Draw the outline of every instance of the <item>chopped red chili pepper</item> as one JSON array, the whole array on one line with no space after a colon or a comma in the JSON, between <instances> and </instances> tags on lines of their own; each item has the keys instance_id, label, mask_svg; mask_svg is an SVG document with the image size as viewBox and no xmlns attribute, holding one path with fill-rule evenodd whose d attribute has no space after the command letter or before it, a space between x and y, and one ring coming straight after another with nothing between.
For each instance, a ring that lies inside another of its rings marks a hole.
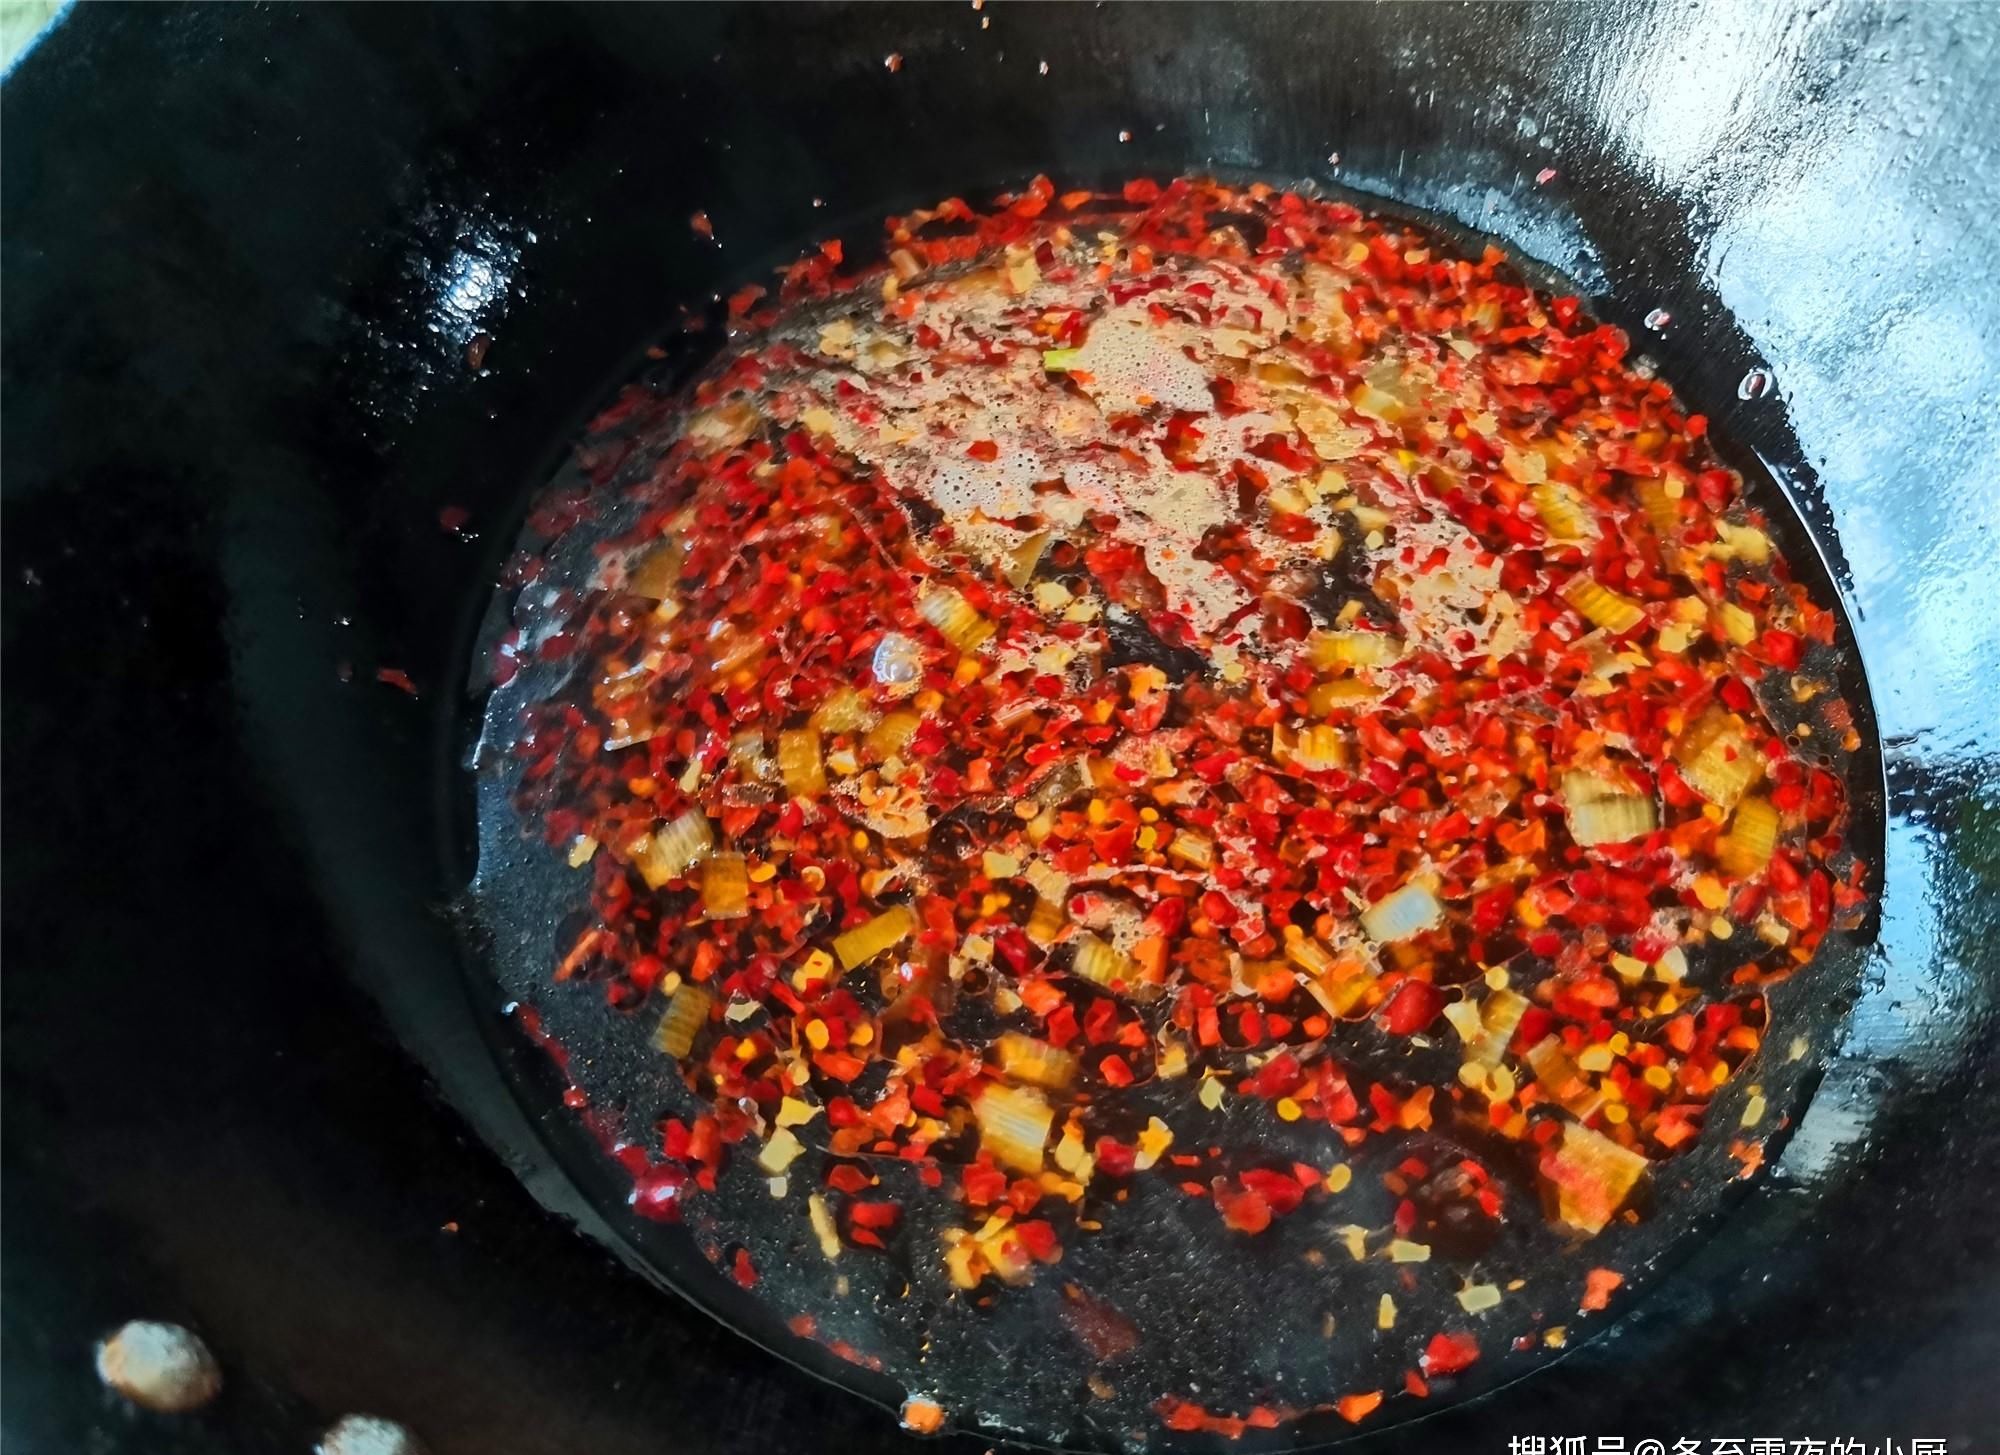
<instances>
[{"instance_id":1,"label":"chopped red chili pepper","mask_svg":"<svg viewBox=\"0 0 2000 1455\"><path fill-rule=\"evenodd\" d=\"M522 815L575 871L589 922L565 935L555 979L657 1020L656 1042L713 1114L659 1125L673 1201L714 1186L728 1147L792 1166L817 1114L848 1239L874 1249L901 1221L903 1186L934 1186L968 1205L946 1263L959 1286L1022 1281L1103 1218L1104 1180L1163 1175L1248 1235L1345 1184L1229 1125L1230 1147L1162 1154L1232 1095L1341 1153L1385 1137L1398 1237L1504 1212L1479 1163L1402 1152L1406 1139L1457 1117L1525 1146L1559 1219L1588 1235L1620 1213L1638 1176L1699 1137L1707 1106L1767 1033L1759 986L1805 962L1866 881L1844 844L1842 781L1798 756L1779 708L1810 703L1828 741L1853 733L1852 717L1817 675L1835 624L1798 586L1741 487L1664 385L1627 363L1623 334L1512 278L1498 250L1463 259L1415 227L1291 193L1189 180L1062 194L1043 179L985 212L958 198L890 221L888 261L852 266L834 244L728 301L737 342L685 395L628 394L599 416L579 463L631 510L598 512L592 491L552 494L507 577L538 581L549 538L594 531L594 577L529 593L494 663ZM1340 1058L1384 1033L1453 1047L1458 1062L1432 1083L1351 1082ZM1414 1395L1478 1357L1471 1335L1438 1333L1404 1381ZM1185 1116L1131 1122L1126 1088L1186 1088ZM1163 1402L1177 1429L1260 1428L1271 1410L1234 1418ZM1338 1401L1353 1421L1381 1405L1378 1390Z\"/></svg>"},{"instance_id":2,"label":"chopped red chili pepper","mask_svg":"<svg viewBox=\"0 0 2000 1455\"><path fill-rule=\"evenodd\" d=\"M1426 1029L1444 1009L1445 996L1437 987L1426 982L1412 980L1404 982L1390 998L1382 1011L1382 1025L1390 1034L1407 1036Z\"/></svg>"},{"instance_id":3,"label":"chopped red chili pepper","mask_svg":"<svg viewBox=\"0 0 2000 1455\"><path fill-rule=\"evenodd\" d=\"M1479 1350L1476 1338L1468 1333L1440 1332L1431 1339L1421 1360L1423 1373L1432 1376L1450 1375L1461 1371L1479 1359Z\"/></svg>"}]
</instances>

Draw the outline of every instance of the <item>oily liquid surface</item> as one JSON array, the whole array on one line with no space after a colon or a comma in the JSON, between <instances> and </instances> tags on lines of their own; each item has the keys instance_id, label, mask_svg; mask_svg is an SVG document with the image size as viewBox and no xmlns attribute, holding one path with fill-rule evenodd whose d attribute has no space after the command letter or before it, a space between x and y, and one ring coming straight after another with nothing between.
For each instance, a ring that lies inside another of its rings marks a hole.
<instances>
[{"instance_id":1,"label":"oily liquid surface","mask_svg":"<svg viewBox=\"0 0 2000 1455\"><path fill-rule=\"evenodd\" d=\"M688 1216L717 1264L801 1308L799 1330L883 1367L950 1411L987 1398L941 1375L995 1310L1025 1314L1058 1345L1015 1411L1067 1399L1110 1420L1232 1431L1328 1408L1356 1421L1454 1380L1615 1297L1621 1251L1676 1199L1704 1202L1762 1158L1756 1090L1735 1126L1706 1127L1709 1107L1773 1034L1765 988L1807 962L1827 928L1861 908L1838 764L1854 729L1828 682L1834 619L1809 601L1693 419L1608 328L1413 229L1323 201L1188 181L1101 197L1036 188L984 215L955 202L892 223L887 264L852 271L831 251L793 269L777 299L738 295L739 337L685 400L630 393L602 417L579 462L592 483L544 510L488 732L508 744L505 808L569 877L569 914L527 999L601 1035L615 1096L580 1090L641 1187L640 1210ZM1692 1191L1665 1170L1705 1139L1728 1149ZM863 1291L886 1270L926 1315L900 1323ZM1264 1328L1241 1328L1244 1269L1270 1288ZM1187 1269L1180 1297L1137 1284L1143 1260ZM1159 1369L1119 1379L1143 1345Z\"/></svg>"}]
</instances>

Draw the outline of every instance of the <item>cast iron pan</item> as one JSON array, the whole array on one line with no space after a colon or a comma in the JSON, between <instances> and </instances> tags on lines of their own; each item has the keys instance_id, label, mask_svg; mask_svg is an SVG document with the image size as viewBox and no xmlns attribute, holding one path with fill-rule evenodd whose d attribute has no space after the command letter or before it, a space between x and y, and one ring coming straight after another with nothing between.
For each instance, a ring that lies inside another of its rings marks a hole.
<instances>
[{"instance_id":1,"label":"cast iron pan","mask_svg":"<svg viewBox=\"0 0 2000 1455\"><path fill-rule=\"evenodd\" d=\"M1990 1422L1997 1254L1983 1206L1994 1181L1995 773L1990 684L2000 644L1974 597L1996 521L1975 462L1994 452L1995 316L1989 18L1972 9L1694 14L1633 9L993 8L988 31L970 9L82 11L6 82L5 236L6 1434L26 1449L298 1449L331 1416L357 1406L409 1420L436 1449L794 1448L876 1448L888 1417L801 1379L589 1251L564 1218L795 1359L775 1316L635 1227L480 979L468 997L449 907L463 888L463 673L493 554L581 416L675 312L850 213L1046 171L1064 180L1221 167L1346 186L1483 231L1576 280L1602 315L1631 329L1656 306L1676 319L1650 351L1804 521L1791 559L1824 560L1874 684L1886 773L1885 892L1875 945L1829 955L1776 1015L1814 1041L1781 1105L1820 1091L1766 1185L1717 1224L1659 1230L1686 1257L1608 1338L1532 1378L1376 1444L1416 1448L1516 1432L1973 1434ZM231 1386L209 1413L179 1423L130 1417L93 1386L90 1338L131 1315L183 1318L216 1345ZM1737 380L1766 366L1778 389L1739 404ZM372 681L386 666L417 681L417 702ZM1034 1432L1118 1444L1126 1426ZM716 220L719 253L687 232L697 207ZM438 528L443 506L471 512L466 533Z\"/></svg>"}]
</instances>

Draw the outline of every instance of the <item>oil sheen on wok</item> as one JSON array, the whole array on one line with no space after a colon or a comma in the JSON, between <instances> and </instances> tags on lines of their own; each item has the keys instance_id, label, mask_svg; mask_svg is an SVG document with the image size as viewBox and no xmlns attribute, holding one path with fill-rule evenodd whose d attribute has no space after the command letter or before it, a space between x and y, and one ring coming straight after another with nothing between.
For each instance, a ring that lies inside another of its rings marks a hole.
<instances>
[{"instance_id":1,"label":"oil sheen on wok","mask_svg":"<svg viewBox=\"0 0 2000 1455\"><path fill-rule=\"evenodd\" d=\"M835 245L730 301L731 339L682 395L632 388L595 422L572 485L544 499L503 594L513 626L495 657L480 893L499 896L523 852L565 875L560 932L521 998L619 1068L615 1100L572 1065L573 1099L633 1177L639 1211L684 1219L720 1267L797 1308L792 1326L909 1387L908 1422L928 1428L982 1400L946 1372L1009 1300L1034 1311L1062 1392L1115 1426L1242 1431L1329 1408L1351 1419L1450 1389L1479 1360L1546 1344L1616 1296L1619 1240L1677 1200L1720 1194L1675 1172L1698 1143L1730 1149L1713 1183L1755 1170L1770 1123L1755 1091L1726 1125L1707 1115L1718 1093L1788 1047L1765 993L1862 912L1865 866L1844 846L1854 722L1831 685L1836 619L1807 595L1705 431L1614 328L1413 226L1320 198L1192 180L1059 195L1044 181L979 211L956 199L890 221L882 259L850 266ZM1260 1278L1229 1297L1185 1250L1207 1243ZM1186 1262L1185 1308L1137 1270Z\"/></svg>"}]
</instances>

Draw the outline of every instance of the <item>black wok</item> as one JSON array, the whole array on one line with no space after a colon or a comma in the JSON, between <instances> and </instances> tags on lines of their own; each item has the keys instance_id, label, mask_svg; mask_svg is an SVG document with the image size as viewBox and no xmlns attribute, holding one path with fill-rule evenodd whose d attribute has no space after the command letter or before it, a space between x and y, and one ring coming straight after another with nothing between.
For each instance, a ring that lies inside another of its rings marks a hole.
<instances>
[{"instance_id":1,"label":"black wok","mask_svg":"<svg viewBox=\"0 0 2000 1455\"><path fill-rule=\"evenodd\" d=\"M78 10L5 83L5 274L5 1434L26 1449L303 1449L332 1416L357 1407L407 1420L437 1450L876 1447L894 1440L888 1415L808 1378L660 1292L604 1248L692 1284L617 1217L560 1117L531 1094L534 1052L467 983L449 907L463 888L465 661L497 558L582 416L676 315L812 237L913 200L1049 172L1066 181L1207 167L1343 184L1493 235L1577 280L1611 319L1672 314L1650 351L1795 506L1848 610L1872 682L1886 773L1885 891L1872 945L1795 1013L1814 1030L1812 1106L1772 1171L1613 1331L1532 1377L1373 1444L1495 1448L1510 1434L1978 1437L1992 1424L2000 1261L1987 1209L2000 1161L1991 1075L2000 901L2000 772L1990 697L2000 646L1979 579L1998 524L1984 471L1999 441L1992 16L1975 8L1797 10L1000 7L987 8ZM189 1322L218 1350L230 1387L198 1417L133 1417L96 1386L90 1341L133 1315ZM705 1285L692 1290L738 1329L882 1400L896 1393L796 1343L762 1307ZM1739 403L1738 381L1760 367L1777 388ZM697 208L714 218L719 250L686 227ZM375 678L406 671L415 701Z\"/></svg>"}]
</instances>

